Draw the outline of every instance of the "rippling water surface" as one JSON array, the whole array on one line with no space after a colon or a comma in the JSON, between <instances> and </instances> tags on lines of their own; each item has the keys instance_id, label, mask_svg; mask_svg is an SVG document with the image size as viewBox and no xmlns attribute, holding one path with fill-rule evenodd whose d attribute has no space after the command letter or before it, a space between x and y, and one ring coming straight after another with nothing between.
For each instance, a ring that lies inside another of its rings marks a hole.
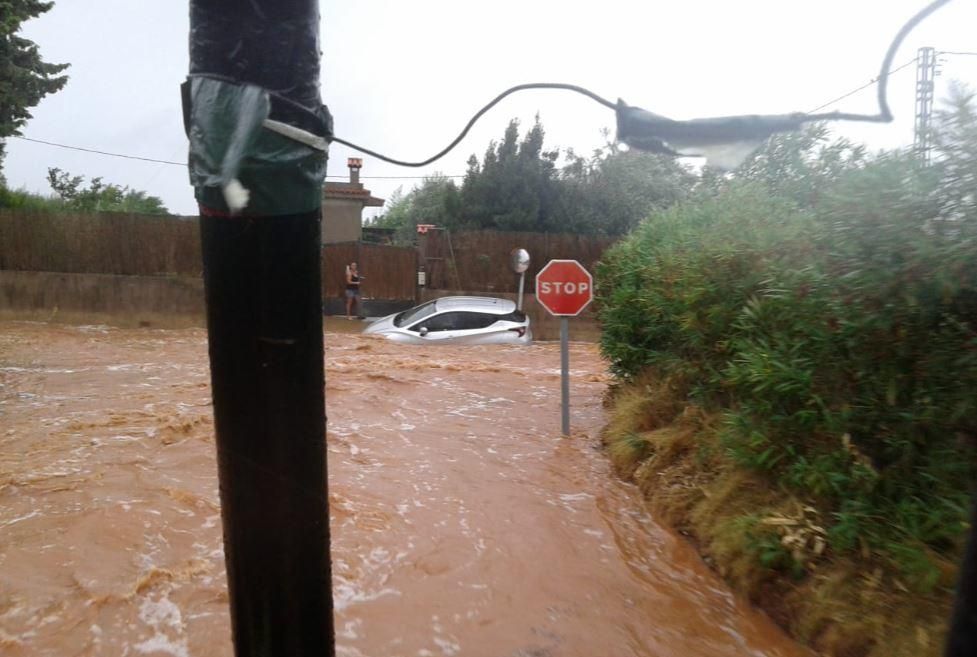
<instances>
[{"instance_id":1,"label":"rippling water surface","mask_svg":"<svg viewBox=\"0 0 977 657\"><path fill-rule=\"evenodd\" d=\"M572 438L560 438L559 352L557 343L520 347L405 347L354 334L326 333L329 470L338 655L349 656L655 657L716 656L789 657L807 655L763 617L736 601L686 544L649 518L633 488L614 479L598 446L606 374L594 344L571 345ZM0 655L230 656L232 652L221 537L205 331L161 331L0 322Z\"/></svg>"}]
</instances>

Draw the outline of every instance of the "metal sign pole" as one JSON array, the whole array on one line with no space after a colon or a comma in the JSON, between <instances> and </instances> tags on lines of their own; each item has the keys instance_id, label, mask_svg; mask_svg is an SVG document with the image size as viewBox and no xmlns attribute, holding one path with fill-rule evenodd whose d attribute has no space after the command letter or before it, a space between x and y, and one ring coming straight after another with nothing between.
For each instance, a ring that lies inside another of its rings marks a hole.
<instances>
[{"instance_id":1,"label":"metal sign pole","mask_svg":"<svg viewBox=\"0 0 977 657\"><path fill-rule=\"evenodd\" d=\"M561 350L561 388L562 410L562 432L564 436L570 436L569 394L569 350L568 346L569 338L569 324L567 316L561 316L560 320Z\"/></svg>"},{"instance_id":2,"label":"metal sign pole","mask_svg":"<svg viewBox=\"0 0 977 657\"><path fill-rule=\"evenodd\" d=\"M552 314L560 317L561 361L561 398L562 434L568 437L570 433L569 394L569 317L578 315L593 299L593 283L591 274L575 260L554 259L547 263L538 273L536 279L536 297L539 304Z\"/></svg>"},{"instance_id":3,"label":"metal sign pole","mask_svg":"<svg viewBox=\"0 0 977 657\"><path fill-rule=\"evenodd\" d=\"M518 294L518 300L517 309L521 311L523 307L524 284L525 282L525 272L522 272L520 276Z\"/></svg>"}]
</instances>

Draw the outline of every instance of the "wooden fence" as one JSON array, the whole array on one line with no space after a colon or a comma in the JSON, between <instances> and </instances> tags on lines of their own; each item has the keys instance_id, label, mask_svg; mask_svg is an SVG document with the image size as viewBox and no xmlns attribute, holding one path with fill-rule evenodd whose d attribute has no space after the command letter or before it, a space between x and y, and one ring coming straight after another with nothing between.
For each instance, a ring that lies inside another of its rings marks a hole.
<instances>
[{"instance_id":1,"label":"wooden fence","mask_svg":"<svg viewBox=\"0 0 977 657\"><path fill-rule=\"evenodd\" d=\"M86 215L0 210L0 269L9 270L132 275L174 275L200 277L202 272L199 226L196 217L169 217L107 213Z\"/></svg>"},{"instance_id":2,"label":"wooden fence","mask_svg":"<svg viewBox=\"0 0 977 657\"><path fill-rule=\"evenodd\" d=\"M198 218L194 217L169 217L107 213L97 214L70 214L0 210L0 270L145 276L203 276ZM367 278L363 288L363 297L374 298L414 300L415 296L417 262L415 249L360 243L324 245L322 266L324 298L341 296L345 285L344 266L353 261L358 262L360 270Z\"/></svg>"},{"instance_id":3,"label":"wooden fence","mask_svg":"<svg viewBox=\"0 0 977 657\"><path fill-rule=\"evenodd\" d=\"M360 273L364 278L361 287L361 294L364 299L415 300L416 290L417 251L410 247L398 247L360 242L324 245L322 262L323 298L343 297L345 288L345 266L356 261Z\"/></svg>"},{"instance_id":4,"label":"wooden fence","mask_svg":"<svg viewBox=\"0 0 977 657\"><path fill-rule=\"evenodd\" d=\"M536 272L552 258L576 259L591 270L614 239L580 235L477 231L452 233L435 229L420 237L419 249L355 242L323 246L323 300L342 298L345 285L345 265L355 260L365 278L362 290L363 299L414 301L417 291L417 270L424 266L429 290L460 290L487 294L514 293L518 287L518 277L509 269L510 253L514 248L526 248L533 259L526 277L527 292L532 292ZM194 217L168 217L103 213L86 215L0 210L0 270L143 276L201 277L202 271L198 218Z\"/></svg>"}]
</instances>

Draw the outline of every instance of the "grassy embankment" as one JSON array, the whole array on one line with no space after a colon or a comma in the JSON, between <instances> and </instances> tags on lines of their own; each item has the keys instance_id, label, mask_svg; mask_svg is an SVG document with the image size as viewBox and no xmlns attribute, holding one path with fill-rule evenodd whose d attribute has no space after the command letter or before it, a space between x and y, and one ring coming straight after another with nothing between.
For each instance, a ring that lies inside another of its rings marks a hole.
<instances>
[{"instance_id":1,"label":"grassy embankment","mask_svg":"<svg viewBox=\"0 0 977 657\"><path fill-rule=\"evenodd\" d=\"M620 474L638 483L657 516L689 535L709 561L738 591L758 604L799 639L829 655L887 657L940 655L977 467L977 221L972 189L977 138L971 111L956 156L923 173L906 159L890 156L871 159L844 144L825 147L822 134L773 143L736 182L721 181L690 202L654 216L608 254L597 275L604 350L618 379L609 396L611 419L604 436L608 451Z\"/></svg>"}]
</instances>

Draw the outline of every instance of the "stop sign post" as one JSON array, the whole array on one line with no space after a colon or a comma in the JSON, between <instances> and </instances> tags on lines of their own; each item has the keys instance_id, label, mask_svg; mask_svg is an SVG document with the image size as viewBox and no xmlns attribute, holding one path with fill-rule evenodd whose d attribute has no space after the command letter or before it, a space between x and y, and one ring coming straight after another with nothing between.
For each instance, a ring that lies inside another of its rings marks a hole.
<instances>
[{"instance_id":1,"label":"stop sign post","mask_svg":"<svg viewBox=\"0 0 977 657\"><path fill-rule=\"evenodd\" d=\"M593 299L593 282L591 274L576 260L563 260L557 259L549 261L536 276L536 294L538 302L553 315L560 317L561 357L562 433L566 436L570 434L569 413L569 336L568 317L578 315Z\"/></svg>"}]
</instances>

